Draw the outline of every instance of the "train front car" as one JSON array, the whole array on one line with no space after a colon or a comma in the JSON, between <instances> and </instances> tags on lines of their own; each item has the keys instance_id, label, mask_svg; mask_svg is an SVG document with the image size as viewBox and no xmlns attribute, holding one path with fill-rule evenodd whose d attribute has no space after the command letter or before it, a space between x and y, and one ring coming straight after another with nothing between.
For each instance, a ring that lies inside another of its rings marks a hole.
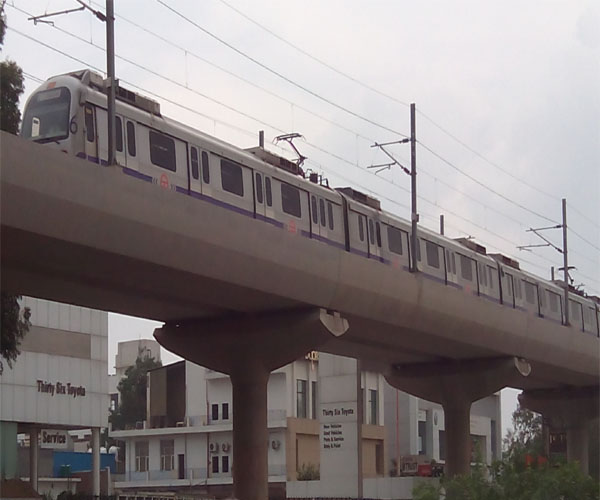
<instances>
[{"instance_id":1,"label":"train front car","mask_svg":"<svg viewBox=\"0 0 600 500\"><path fill-rule=\"evenodd\" d=\"M69 75L65 75L52 78L40 86L29 98L25 106L21 130L21 137L59 149L66 153L74 155L84 151L85 145L83 139L84 120L83 109L80 103L82 84L76 77Z\"/></svg>"}]
</instances>

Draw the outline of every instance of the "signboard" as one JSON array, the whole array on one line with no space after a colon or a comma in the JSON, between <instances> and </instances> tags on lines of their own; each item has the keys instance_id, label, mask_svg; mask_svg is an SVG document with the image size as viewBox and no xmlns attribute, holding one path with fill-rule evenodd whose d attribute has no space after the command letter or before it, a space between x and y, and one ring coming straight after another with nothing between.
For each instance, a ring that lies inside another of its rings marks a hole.
<instances>
[{"instance_id":1,"label":"signboard","mask_svg":"<svg viewBox=\"0 0 600 500\"><path fill-rule=\"evenodd\" d=\"M66 430L42 429L40 433L41 448L54 449L67 449L68 439L68 434Z\"/></svg>"},{"instance_id":2,"label":"signboard","mask_svg":"<svg viewBox=\"0 0 600 500\"><path fill-rule=\"evenodd\" d=\"M346 403L336 403L322 404L320 420L321 424L321 445L323 450L334 451L347 451L356 448L356 430L357 408L356 402L348 402Z\"/></svg>"}]
</instances>

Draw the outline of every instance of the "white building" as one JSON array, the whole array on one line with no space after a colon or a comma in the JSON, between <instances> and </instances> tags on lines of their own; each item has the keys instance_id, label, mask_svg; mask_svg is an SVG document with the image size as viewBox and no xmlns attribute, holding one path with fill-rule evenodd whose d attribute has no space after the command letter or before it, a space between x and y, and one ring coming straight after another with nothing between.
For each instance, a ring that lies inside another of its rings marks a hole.
<instances>
[{"instance_id":1,"label":"white building","mask_svg":"<svg viewBox=\"0 0 600 500\"><path fill-rule=\"evenodd\" d=\"M107 371L108 321L107 313L86 308L25 297L20 307L29 307L31 311L31 326L20 345L21 353L11 367L4 361L4 370L0 379L0 460L2 477L9 478L24 476L30 479L35 490L40 490L45 478L38 478L38 442L44 435L58 441L67 439L66 430L91 428L98 439L100 427L107 427L108 409ZM28 471L18 470L17 434L29 433L29 439L21 441L30 443ZM99 441L94 451L99 452ZM50 443L43 441L44 447Z\"/></svg>"},{"instance_id":2,"label":"white building","mask_svg":"<svg viewBox=\"0 0 600 500\"><path fill-rule=\"evenodd\" d=\"M183 361L150 371L149 386L148 418L140 429L112 431L110 436L125 441L126 473L115 482L115 489L123 496L143 495L150 491L153 496L176 492L190 496L212 495L221 498L231 494L233 461L232 444L232 422L233 414L231 382L229 376ZM299 360L273 372L268 383L268 410L269 446L268 463L270 498L285 498L286 483L319 471L322 456L319 388L324 382L319 377L319 354L312 352L305 359ZM366 422L362 427L363 473L365 477L382 477L385 473L385 430L383 426L383 376L365 371L361 374Z\"/></svg>"}]
</instances>

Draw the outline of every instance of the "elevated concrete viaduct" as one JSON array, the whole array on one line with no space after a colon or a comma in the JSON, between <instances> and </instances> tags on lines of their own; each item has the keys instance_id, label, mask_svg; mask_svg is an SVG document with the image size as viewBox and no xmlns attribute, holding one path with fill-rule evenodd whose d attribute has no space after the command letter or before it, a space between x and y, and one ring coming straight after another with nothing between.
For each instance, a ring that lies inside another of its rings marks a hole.
<instances>
[{"instance_id":1,"label":"elevated concrete viaduct","mask_svg":"<svg viewBox=\"0 0 600 500\"><path fill-rule=\"evenodd\" d=\"M188 196L124 175L120 167L101 167L2 132L0 153L1 235L1 284L3 290L164 321L165 330L157 335L166 346L175 327L184 325L191 347L198 344L210 322L235 325L231 339L243 338L243 322L285 312L293 318L302 311L333 311L350 325L344 335L333 337L318 319L305 332L315 343L301 343L308 350L320 344L323 351L361 358L364 367L386 373L392 381L400 366L429 366L434 372L449 363L476 361L484 365L498 359L524 358L532 369L529 377L507 377L499 383L531 390L560 388L568 392L577 387L598 387L600 368L599 338L493 303L425 278L364 258ZM278 333L291 339L299 338L291 322ZM260 356L269 356L277 344L264 343ZM200 359L196 349L186 349L182 355L189 359ZM263 498L260 493L247 493L241 500ZM405 384L401 383L405 391L418 392Z\"/></svg>"}]
</instances>

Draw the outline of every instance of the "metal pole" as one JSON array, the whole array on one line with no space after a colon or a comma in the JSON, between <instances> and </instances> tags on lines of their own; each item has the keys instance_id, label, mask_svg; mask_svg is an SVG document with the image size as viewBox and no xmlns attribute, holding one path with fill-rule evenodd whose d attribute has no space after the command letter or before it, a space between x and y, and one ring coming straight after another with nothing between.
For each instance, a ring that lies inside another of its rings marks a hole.
<instances>
[{"instance_id":1,"label":"metal pole","mask_svg":"<svg viewBox=\"0 0 600 500\"><path fill-rule=\"evenodd\" d=\"M106 0L106 39L107 61L107 73L108 95L107 109L108 113L108 165L114 165L116 156L116 129L115 108L116 90L115 67L114 36L114 5L113 0Z\"/></svg>"},{"instance_id":2,"label":"metal pole","mask_svg":"<svg viewBox=\"0 0 600 500\"><path fill-rule=\"evenodd\" d=\"M569 310L568 293L569 289L568 272L568 257L567 234L567 220L566 199L562 198L562 219L563 239L563 243L564 287L564 301L565 321L565 325L569 327Z\"/></svg>"},{"instance_id":3,"label":"metal pole","mask_svg":"<svg viewBox=\"0 0 600 500\"><path fill-rule=\"evenodd\" d=\"M440 216L440 234L443 235L444 235L444 216L442 213Z\"/></svg>"},{"instance_id":4,"label":"metal pole","mask_svg":"<svg viewBox=\"0 0 600 500\"><path fill-rule=\"evenodd\" d=\"M412 225L411 242L413 258L411 264L411 272L416 273L417 271L417 224L418 220L417 205L416 161L416 121L415 104L411 103L410 108L411 130L411 135L410 139L411 145L411 196L412 200L411 207L411 219Z\"/></svg>"},{"instance_id":5,"label":"metal pole","mask_svg":"<svg viewBox=\"0 0 600 500\"><path fill-rule=\"evenodd\" d=\"M363 497L363 458L362 427L364 420L364 401L362 389L362 364L360 359L356 359L356 383L357 405L357 498L362 499Z\"/></svg>"}]
</instances>

